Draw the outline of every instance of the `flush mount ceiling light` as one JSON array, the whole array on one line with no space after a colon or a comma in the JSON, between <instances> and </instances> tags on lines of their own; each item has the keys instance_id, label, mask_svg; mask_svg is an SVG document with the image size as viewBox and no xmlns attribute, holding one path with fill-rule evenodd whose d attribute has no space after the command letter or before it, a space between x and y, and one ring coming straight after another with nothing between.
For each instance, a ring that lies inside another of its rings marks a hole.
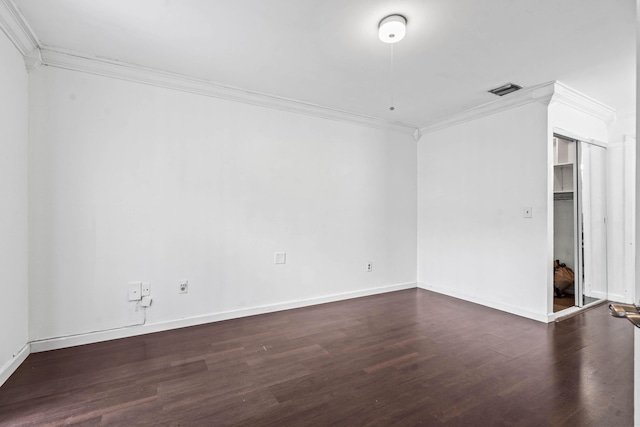
<instances>
[{"instance_id":1,"label":"flush mount ceiling light","mask_svg":"<svg viewBox=\"0 0 640 427\"><path fill-rule=\"evenodd\" d=\"M393 77L394 71L393 63L394 63L393 45L403 39L406 33L406 27L407 21L404 16L398 14L394 14L386 17L381 20L378 25L379 29L379 38L381 41L390 45L390 74L391 104L389 110L394 111L395 110L394 101Z\"/></svg>"},{"instance_id":2,"label":"flush mount ceiling light","mask_svg":"<svg viewBox=\"0 0 640 427\"><path fill-rule=\"evenodd\" d=\"M385 17L379 24L379 36L380 40L386 43L395 43L403 39L406 33L406 18L401 15L396 14Z\"/></svg>"}]
</instances>

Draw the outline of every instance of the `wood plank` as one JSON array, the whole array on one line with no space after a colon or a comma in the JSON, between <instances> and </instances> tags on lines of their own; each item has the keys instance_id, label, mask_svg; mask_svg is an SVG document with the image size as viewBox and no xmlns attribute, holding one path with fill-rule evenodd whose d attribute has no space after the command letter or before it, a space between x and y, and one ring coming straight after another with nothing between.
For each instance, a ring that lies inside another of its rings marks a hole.
<instances>
[{"instance_id":1,"label":"wood plank","mask_svg":"<svg viewBox=\"0 0 640 427\"><path fill-rule=\"evenodd\" d=\"M600 306L558 323L547 325L423 290L408 290L339 302L30 355L23 364L0 389L0 426L131 425L342 426L443 425L601 426L633 424L633 329L627 322L609 317L606 306Z\"/></svg>"}]
</instances>

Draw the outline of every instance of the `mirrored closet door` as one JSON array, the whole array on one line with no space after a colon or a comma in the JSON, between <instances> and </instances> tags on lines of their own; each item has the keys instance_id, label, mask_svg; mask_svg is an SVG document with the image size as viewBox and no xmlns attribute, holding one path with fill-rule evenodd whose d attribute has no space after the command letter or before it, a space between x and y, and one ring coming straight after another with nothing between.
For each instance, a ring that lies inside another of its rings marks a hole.
<instances>
[{"instance_id":1,"label":"mirrored closet door","mask_svg":"<svg viewBox=\"0 0 640 427\"><path fill-rule=\"evenodd\" d=\"M554 140L554 303L554 313L572 307L581 307L607 298L606 229L606 148L594 144L555 135Z\"/></svg>"},{"instance_id":2,"label":"mirrored closet door","mask_svg":"<svg viewBox=\"0 0 640 427\"><path fill-rule=\"evenodd\" d=\"M578 207L581 211L582 225L582 249L580 253L582 269L581 292L583 296L580 307L595 301L607 298L607 248L606 217L606 148L596 145L579 141L578 146L580 168L579 173L579 202Z\"/></svg>"}]
</instances>

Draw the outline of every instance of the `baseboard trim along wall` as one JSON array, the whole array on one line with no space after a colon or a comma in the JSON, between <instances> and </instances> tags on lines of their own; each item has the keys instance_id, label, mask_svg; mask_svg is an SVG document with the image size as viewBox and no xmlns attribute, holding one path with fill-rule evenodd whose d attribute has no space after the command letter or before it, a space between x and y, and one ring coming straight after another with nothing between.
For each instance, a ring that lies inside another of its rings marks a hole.
<instances>
[{"instance_id":1,"label":"baseboard trim along wall","mask_svg":"<svg viewBox=\"0 0 640 427\"><path fill-rule=\"evenodd\" d=\"M442 288L433 285L422 283L418 283L416 287L449 296L495 309L523 317L542 322L547 323L550 321L546 313L537 313L522 309L518 307L498 302L476 297L478 296L469 295L454 290Z\"/></svg>"},{"instance_id":2,"label":"baseboard trim along wall","mask_svg":"<svg viewBox=\"0 0 640 427\"><path fill-rule=\"evenodd\" d=\"M27 358L31 351L29 342L23 346L23 347L15 356L0 369L0 386L2 386L8 379L18 368L24 361Z\"/></svg>"},{"instance_id":3,"label":"baseboard trim along wall","mask_svg":"<svg viewBox=\"0 0 640 427\"><path fill-rule=\"evenodd\" d=\"M34 341L30 342L30 350L34 353L123 338L141 335L192 326L256 315L316 305L402 290L416 288L417 284L413 282L404 283L349 292L334 294L318 297L229 311L185 318L162 322L80 334Z\"/></svg>"},{"instance_id":4,"label":"baseboard trim along wall","mask_svg":"<svg viewBox=\"0 0 640 427\"><path fill-rule=\"evenodd\" d=\"M603 297L599 295L594 296L594 297L598 297L606 299L609 301L614 302L624 303L631 304L633 303L633 298L631 298L625 295L615 294L609 293Z\"/></svg>"},{"instance_id":5,"label":"baseboard trim along wall","mask_svg":"<svg viewBox=\"0 0 640 427\"><path fill-rule=\"evenodd\" d=\"M615 294L604 292L597 291L595 292L590 292L587 296L592 298L608 300L614 302L625 302L626 298L622 295Z\"/></svg>"}]
</instances>

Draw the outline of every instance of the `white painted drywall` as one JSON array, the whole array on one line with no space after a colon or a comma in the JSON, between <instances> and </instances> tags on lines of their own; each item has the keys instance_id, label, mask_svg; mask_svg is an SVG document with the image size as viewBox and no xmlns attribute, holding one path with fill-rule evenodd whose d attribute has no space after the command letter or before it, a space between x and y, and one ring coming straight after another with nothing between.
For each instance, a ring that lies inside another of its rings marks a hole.
<instances>
[{"instance_id":1,"label":"white painted drywall","mask_svg":"<svg viewBox=\"0 0 640 427\"><path fill-rule=\"evenodd\" d=\"M546 105L531 103L424 135L418 143L418 251L417 274L419 286L546 322L548 293L550 253L549 216L550 188L549 183L551 162ZM523 218L524 207L532 207L532 218Z\"/></svg>"},{"instance_id":2,"label":"white painted drywall","mask_svg":"<svg viewBox=\"0 0 640 427\"><path fill-rule=\"evenodd\" d=\"M635 110L630 111L616 111L616 119L609 127L609 144L620 142L625 140L629 136L636 136L636 123Z\"/></svg>"},{"instance_id":3,"label":"white painted drywall","mask_svg":"<svg viewBox=\"0 0 640 427\"><path fill-rule=\"evenodd\" d=\"M28 342L28 299L27 200L28 101L28 75L21 54L0 30L0 237L0 343L0 378L15 357Z\"/></svg>"},{"instance_id":4,"label":"white painted drywall","mask_svg":"<svg viewBox=\"0 0 640 427\"><path fill-rule=\"evenodd\" d=\"M147 324L326 296L416 281L416 143L410 136L389 132L50 67L42 67L31 73L30 148L31 340L39 340L126 326L141 321L141 315L127 299L127 282L150 281L153 304L147 311ZM274 265L274 252L286 251L286 265ZM178 294L179 280L189 279L189 294ZM367 261L373 262L373 272L364 272Z\"/></svg>"},{"instance_id":5,"label":"white painted drywall","mask_svg":"<svg viewBox=\"0 0 640 427\"><path fill-rule=\"evenodd\" d=\"M627 134L621 141L610 142L607 149L608 156L607 197L608 220L607 235L608 271L608 290L610 300L628 303L632 303L635 295L635 265L634 261L635 253L635 233L634 229L635 209L635 138Z\"/></svg>"},{"instance_id":6,"label":"white painted drywall","mask_svg":"<svg viewBox=\"0 0 640 427\"><path fill-rule=\"evenodd\" d=\"M608 125L605 121L563 103L557 102L551 102L548 108L549 114L549 121L552 131L569 137L573 139L586 140L594 140L598 142L606 144L609 140Z\"/></svg>"}]
</instances>

